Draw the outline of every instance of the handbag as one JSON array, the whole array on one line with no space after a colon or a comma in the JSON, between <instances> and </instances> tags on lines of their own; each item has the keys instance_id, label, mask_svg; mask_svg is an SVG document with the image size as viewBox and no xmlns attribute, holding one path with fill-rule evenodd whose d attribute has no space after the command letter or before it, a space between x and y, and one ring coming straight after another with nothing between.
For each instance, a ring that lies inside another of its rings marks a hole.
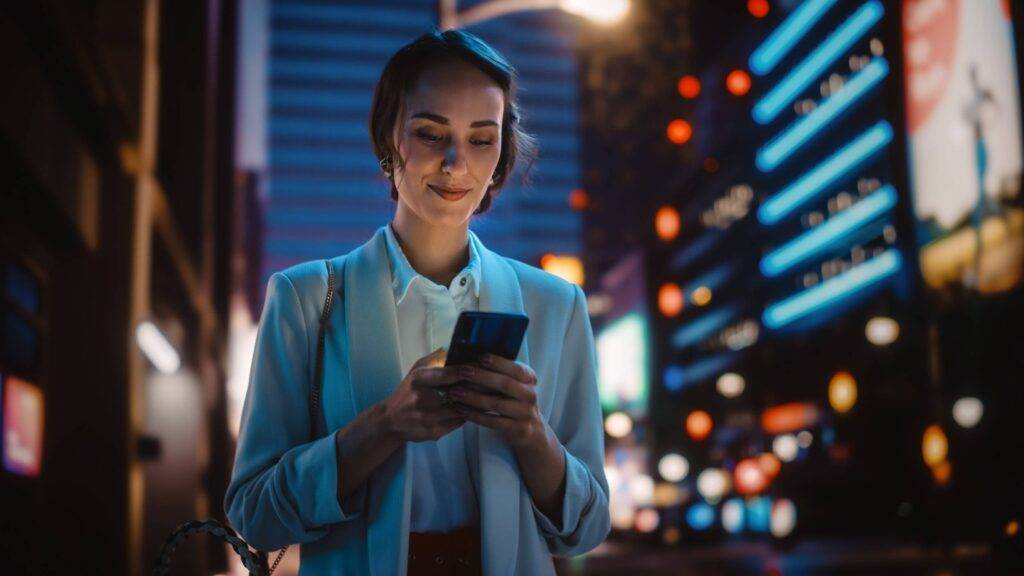
<instances>
[{"instance_id":1,"label":"handbag","mask_svg":"<svg viewBox=\"0 0 1024 576\"><path fill-rule=\"evenodd\" d=\"M287 546L278 553L272 565L269 565L267 552L252 548L231 528L214 519L209 519L202 521L196 520L184 523L173 531L164 542L153 572L154 576L167 576L173 555L179 545L192 534L205 533L213 535L227 542L240 557L250 576L271 576L288 550ZM310 387L310 440L317 438L317 423L320 417L321 392L323 376L323 360L327 322L334 303L335 277L333 265L329 259L324 261L328 275L327 290L319 323L314 379Z\"/></svg>"}]
</instances>

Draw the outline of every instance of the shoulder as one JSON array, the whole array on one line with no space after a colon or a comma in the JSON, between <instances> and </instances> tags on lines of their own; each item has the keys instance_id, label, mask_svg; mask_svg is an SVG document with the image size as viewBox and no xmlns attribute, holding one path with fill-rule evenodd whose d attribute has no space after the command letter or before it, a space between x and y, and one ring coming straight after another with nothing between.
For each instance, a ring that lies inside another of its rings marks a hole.
<instances>
[{"instance_id":1,"label":"shoulder","mask_svg":"<svg viewBox=\"0 0 1024 576\"><path fill-rule=\"evenodd\" d=\"M582 290L577 286L553 274L509 257L502 256L500 257L512 267L518 279L525 304L539 305L548 308L553 307L573 306L578 298L582 297Z\"/></svg>"}]
</instances>

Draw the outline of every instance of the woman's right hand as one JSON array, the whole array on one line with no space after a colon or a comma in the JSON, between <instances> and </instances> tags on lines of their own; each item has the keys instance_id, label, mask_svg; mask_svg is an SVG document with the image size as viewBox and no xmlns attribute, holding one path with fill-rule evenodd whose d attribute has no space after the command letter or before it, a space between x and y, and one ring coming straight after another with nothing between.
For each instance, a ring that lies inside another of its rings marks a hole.
<instances>
[{"instance_id":1,"label":"woman's right hand","mask_svg":"<svg viewBox=\"0 0 1024 576\"><path fill-rule=\"evenodd\" d=\"M445 367L446 351L441 348L417 360L397 388L384 402L384 417L386 429L391 436L403 442L437 440L465 423L466 419L450 406L442 403L442 392L449 386L461 380L457 366Z\"/></svg>"}]
</instances>

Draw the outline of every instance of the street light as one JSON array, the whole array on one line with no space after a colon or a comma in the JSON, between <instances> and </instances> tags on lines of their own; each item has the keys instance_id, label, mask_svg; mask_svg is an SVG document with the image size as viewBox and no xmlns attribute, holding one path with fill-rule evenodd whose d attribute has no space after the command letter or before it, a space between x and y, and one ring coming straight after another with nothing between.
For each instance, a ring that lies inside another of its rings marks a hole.
<instances>
[{"instance_id":1,"label":"street light","mask_svg":"<svg viewBox=\"0 0 1024 576\"><path fill-rule=\"evenodd\" d=\"M559 9L585 18L599 24L612 24L622 19L630 8L630 0L495 0L485 1L460 12L457 7L457 0L439 0L439 15L440 25L443 30L466 27L493 18L513 13L537 10Z\"/></svg>"}]
</instances>

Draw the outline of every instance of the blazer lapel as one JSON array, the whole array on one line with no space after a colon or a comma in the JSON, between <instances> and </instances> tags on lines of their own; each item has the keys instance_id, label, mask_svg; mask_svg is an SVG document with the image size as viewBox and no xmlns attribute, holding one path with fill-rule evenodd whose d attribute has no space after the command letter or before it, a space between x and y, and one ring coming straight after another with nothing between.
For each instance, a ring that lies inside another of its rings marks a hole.
<instances>
[{"instance_id":1,"label":"blazer lapel","mask_svg":"<svg viewBox=\"0 0 1024 576\"><path fill-rule=\"evenodd\" d=\"M517 461L511 448L502 438L500 432L468 423L467 436L474 436L467 440L471 450L475 449L478 484L477 489L481 511L483 574L515 574L519 539L519 518L521 479ZM519 282L514 270L502 257L486 249L474 235L482 266L479 306L481 311L525 313ZM529 364L528 342L525 338L516 360Z\"/></svg>"},{"instance_id":2,"label":"blazer lapel","mask_svg":"<svg viewBox=\"0 0 1024 576\"><path fill-rule=\"evenodd\" d=\"M389 283L389 265L387 260L384 229L380 228L371 240L351 253L345 267L345 285L346 327L348 339L352 389L357 413L387 398L399 384L402 377L398 346L397 310ZM407 463L407 451L402 447L375 471L368 482L367 533L368 557L372 574L382 576L405 573L406 567L410 510L411 475Z\"/></svg>"}]
</instances>

